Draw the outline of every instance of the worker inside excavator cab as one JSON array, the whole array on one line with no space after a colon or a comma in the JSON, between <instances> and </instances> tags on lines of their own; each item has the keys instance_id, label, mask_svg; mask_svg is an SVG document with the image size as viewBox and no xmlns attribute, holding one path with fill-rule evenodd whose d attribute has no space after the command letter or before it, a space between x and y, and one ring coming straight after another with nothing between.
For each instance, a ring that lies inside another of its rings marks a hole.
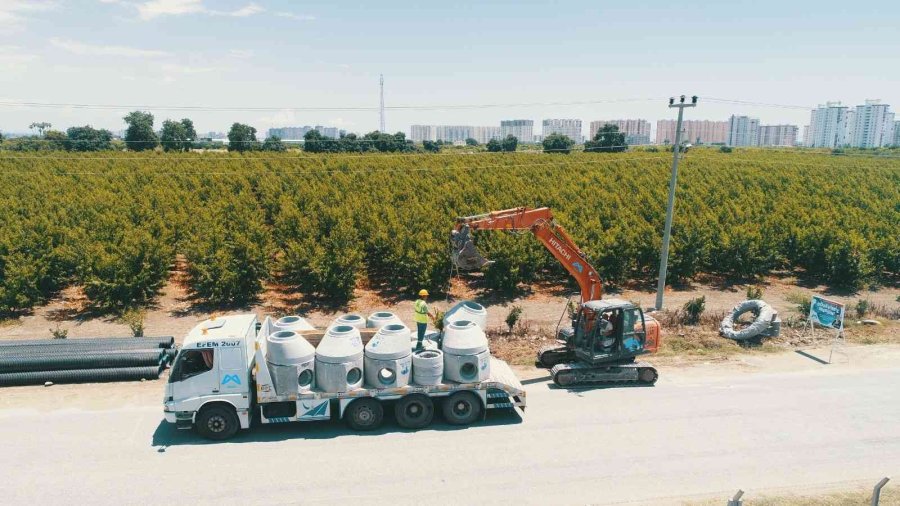
<instances>
[{"instance_id":1,"label":"worker inside excavator cab","mask_svg":"<svg viewBox=\"0 0 900 506\"><path fill-rule=\"evenodd\" d=\"M594 349L595 354L606 354L613 353L616 347L618 332L621 328L621 310L615 309L602 312L599 317L595 332Z\"/></svg>"}]
</instances>

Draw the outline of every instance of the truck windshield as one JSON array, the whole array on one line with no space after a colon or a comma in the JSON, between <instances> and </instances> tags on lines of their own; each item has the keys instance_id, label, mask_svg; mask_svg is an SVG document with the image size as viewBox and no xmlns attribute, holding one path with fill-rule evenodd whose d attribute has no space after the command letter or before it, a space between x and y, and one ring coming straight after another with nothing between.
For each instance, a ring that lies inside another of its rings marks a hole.
<instances>
[{"instance_id":1,"label":"truck windshield","mask_svg":"<svg viewBox=\"0 0 900 506\"><path fill-rule=\"evenodd\" d=\"M175 383L203 373L211 370L214 362L214 354L212 349L205 349L203 350L184 350L178 355L169 378L169 383Z\"/></svg>"}]
</instances>

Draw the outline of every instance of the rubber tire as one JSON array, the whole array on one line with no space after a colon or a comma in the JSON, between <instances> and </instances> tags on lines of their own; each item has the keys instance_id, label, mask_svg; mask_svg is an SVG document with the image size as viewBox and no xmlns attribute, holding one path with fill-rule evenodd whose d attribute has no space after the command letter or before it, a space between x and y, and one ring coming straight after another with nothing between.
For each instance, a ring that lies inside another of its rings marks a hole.
<instances>
[{"instance_id":1,"label":"rubber tire","mask_svg":"<svg viewBox=\"0 0 900 506\"><path fill-rule=\"evenodd\" d=\"M455 393L444 399L442 406L443 418L452 425L468 425L476 421L481 415L482 407L479 398L472 392L465 391Z\"/></svg>"},{"instance_id":2,"label":"rubber tire","mask_svg":"<svg viewBox=\"0 0 900 506\"><path fill-rule=\"evenodd\" d=\"M420 429L429 426L433 420L434 410L434 405L431 398L422 394L411 394L405 396L396 402L394 407L396 420L401 427L409 429ZM419 408L419 416L409 416L408 411L412 408Z\"/></svg>"},{"instance_id":3,"label":"rubber tire","mask_svg":"<svg viewBox=\"0 0 900 506\"><path fill-rule=\"evenodd\" d=\"M383 407L380 401L370 397L366 397L355 400L349 405L344 414L344 420L351 429L359 431L368 431L377 429L382 423L384 414Z\"/></svg>"},{"instance_id":4,"label":"rubber tire","mask_svg":"<svg viewBox=\"0 0 900 506\"><path fill-rule=\"evenodd\" d=\"M197 416L195 426L197 430L203 437L214 440L225 440L234 436L240 428L240 423L237 414L233 408L229 408L219 405L203 408Z\"/></svg>"}]
</instances>

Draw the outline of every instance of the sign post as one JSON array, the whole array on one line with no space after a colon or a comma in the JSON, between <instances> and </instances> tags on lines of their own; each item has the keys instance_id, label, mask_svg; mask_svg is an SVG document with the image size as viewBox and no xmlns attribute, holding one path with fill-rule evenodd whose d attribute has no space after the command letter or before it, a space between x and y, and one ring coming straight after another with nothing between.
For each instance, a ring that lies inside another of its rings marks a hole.
<instances>
[{"instance_id":1,"label":"sign post","mask_svg":"<svg viewBox=\"0 0 900 506\"><path fill-rule=\"evenodd\" d=\"M836 331L835 337L833 341L828 363L831 363L835 345L838 341L843 339L845 307L842 303L830 300L820 296L814 295L811 300L808 323L811 331L814 331L816 324L827 329Z\"/></svg>"}]
</instances>

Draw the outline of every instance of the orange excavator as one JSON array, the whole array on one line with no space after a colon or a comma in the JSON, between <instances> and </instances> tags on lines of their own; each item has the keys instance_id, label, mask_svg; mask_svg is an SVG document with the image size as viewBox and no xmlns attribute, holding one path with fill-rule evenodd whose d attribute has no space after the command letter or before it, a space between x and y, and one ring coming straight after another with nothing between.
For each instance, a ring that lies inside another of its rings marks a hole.
<instances>
[{"instance_id":1,"label":"orange excavator","mask_svg":"<svg viewBox=\"0 0 900 506\"><path fill-rule=\"evenodd\" d=\"M557 337L559 344L542 348L538 353L537 362L550 370L554 383L564 387L604 384L654 384L659 376L656 369L648 363L636 361L637 356L658 351L661 325L652 317L644 314L640 307L622 299L602 299L602 283L598 273L562 226L556 223L549 208L535 208L520 207L512 209L459 218L450 238L452 264L461 270L478 270L491 263L476 250L474 238L476 232L484 230L531 231L578 282L581 293L581 301L572 318L570 327L559 329Z\"/></svg>"}]
</instances>

